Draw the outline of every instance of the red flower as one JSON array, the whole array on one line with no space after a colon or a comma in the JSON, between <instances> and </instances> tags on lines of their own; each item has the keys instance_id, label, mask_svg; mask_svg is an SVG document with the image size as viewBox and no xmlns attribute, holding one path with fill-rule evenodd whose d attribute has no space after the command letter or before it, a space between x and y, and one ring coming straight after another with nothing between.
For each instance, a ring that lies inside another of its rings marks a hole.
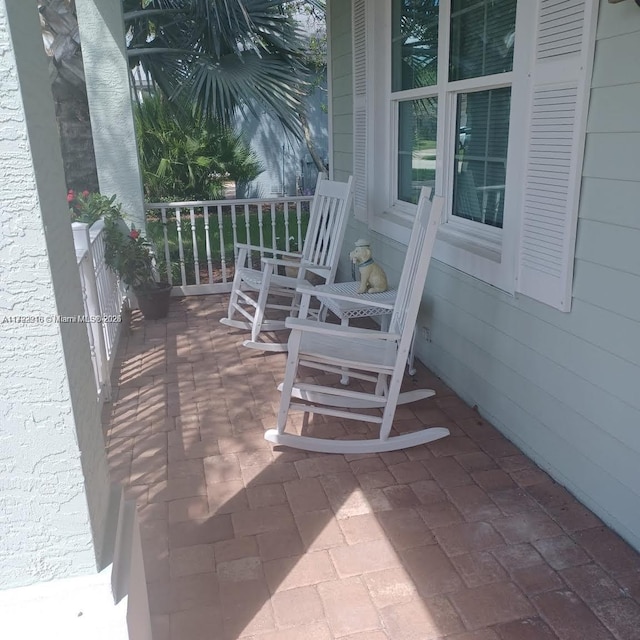
<instances>
[{"instance_id":1,"label":"red flower","mask_svg":"<svg viewBox=\"0 0 640 640\"><path fill-rule=\"evenodd\" d=\"M84 190L83 192L82 190L82 196L86 198L87 197L91 194L90 193L88 190Z\"/></svg>"},{"instance_id":2,"label":"red flower","mask_svg":"<svg viewBox=\"0 0 640 640\"><path fill-rule=\"evenodd\" d=\"M67 194L67 202L70 203L75 199L75 195L74 191L70 189Z\"/></svg>"},{"instance_id":3,"label":"red flower","mask_svg":"<svg viewBox=\"0 0 640 640\"><path fill-rule=\"evenodd\" d=\"M130 237L135 240L140 236L140 232L138 230L134 229L132 229L129 234L129 238Z\"/></svg>"}]
</instances>

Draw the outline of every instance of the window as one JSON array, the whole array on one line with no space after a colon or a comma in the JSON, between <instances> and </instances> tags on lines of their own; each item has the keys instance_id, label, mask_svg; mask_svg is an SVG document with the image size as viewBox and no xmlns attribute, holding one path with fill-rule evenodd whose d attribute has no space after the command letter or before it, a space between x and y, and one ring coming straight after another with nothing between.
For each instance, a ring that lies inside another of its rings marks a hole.
<instances>
[{"instance_id":1,"label":"window","mask_svg":"<svg viewBox=\"0 0 640 640\"><path fill-rule=\"evenodd\" d=\"M392 67L391 80L392 90L399 98L396 104L397 116L397 197L400 201L417 204L421 186L435 187L437 126L437 102L439 15L439 0L395 0L392 4ZM403 91L415 94L416 88L422 97L411 100L402 100Z\"/></svg>"},{"instance_id":2,"label":"window","mask_svg":"<svg viewBox=\"0 0 640 640\"><path fill-rule=\"evenodd\" d=\"M513 71L513 51L515 36L516 0L506 0L499 2L495 0L453 0L451 4L449 65L449 81L455 81Z\"/></svg>"},{"instance_id":3,"label":"window","mask_svg":"<svg viewBox=\"0 0 640 640\"><path fill-rule=\"evenodd\" d=\"M432 186L445 200L445 213L433 257L510 293L519 291L562 310L570 309L573 258L590 76L595 39L596 0L353 0L354 162L356 217L380 233L405 243L421 186Z\"/></svg>"},{"instance_id":4,"label":"window","mask_svg":"<svg viewBox=\"0 0 640 640\"><path fill-rule=\"evenodd\" d=\"M511 88L501 88L491 90L457 94L456 113L454 168L452 215L499 228L503 228L504 198L507 160L508 132Z\"/></svg>"},{"instance_id":5,"label":"window","mask_svg":"<svg viewBox=\"0 0 640 640\"><path fill-rule=\"evenodd\" d=\"M437 98L432 97L408 101L400 101L398 105L398 149L397 153L398 173L397 179L398 187L398 199L417 205L421 186L435 187L437 120Z\"/></svg>"},{"instance_id":6,"label":"window","mask_svg":"<svg viewBox=\"0 0 640 640\"><path fill-rule=\"evenodd\" d=\"M502 229L503 224L511 91L510 87L456 94L455 142L452 215ZM449 81L460 81L511 72L513 68L513 56L516 22L516 0L501 2L490 0L471 1L453 0L451 7L449 69Z\"/></svg>"},{"instance_id":7,"label":"window","mask_svg":"<svg viewBox=\"0 0 640 640\"><path fill-rule=\"evenodd\" d=\"M394 0L392 8L392 91L400 91L436 85L437 81L439 4L438 0L421 1L417 0Z\"/></svg>"},{"instance_id":8,"label":"window","mask_svg":"<svg viewBox=\"0 0 640 640\"><path fill-rule=\"evenodd\" d=\"M394 195L400 203L416 204L421 186L436 186L436 169L438 150L438 127L437 104L453 104L456 115L445 134L454 145L449 161L452 167L449 199L451 216L501 229L503 225L507 153L509 133L511 77L500 77L503 87L484 90L484 78L512 72L515 35L516 0L498 3L494 0L452 0L449 24L449 48L441 65L445 72L438 75L439 55L440 30L447 28L446 22L440 19L440 0L393 0L391 20L391 97L396 118L397 144L397 178ZM451 146L441 139L442 155ZM470 81L471 90L464 91L465 81ZM403 99L408 92L413 99Z\"/></svg>"}]
</instances>

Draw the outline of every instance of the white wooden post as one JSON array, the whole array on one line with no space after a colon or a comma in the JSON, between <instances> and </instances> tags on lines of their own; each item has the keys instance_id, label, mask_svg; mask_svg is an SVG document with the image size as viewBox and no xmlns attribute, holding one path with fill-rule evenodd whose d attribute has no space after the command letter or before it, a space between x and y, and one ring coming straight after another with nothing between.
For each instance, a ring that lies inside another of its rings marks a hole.
<instances>
[{"instance_id":1,"label":"white wooden post","mask_svg":"<svg viewBox=\"0 0 640 640\"><path fill-rule=\"evenodd\" d=\"M135 141L135 133L125 38L122 0L75 0L82 47L82 53L100 192L108 196L116 194L128 221L144 232L146 226L143 199L142 181Z\"/></svg>"}]
</instances>

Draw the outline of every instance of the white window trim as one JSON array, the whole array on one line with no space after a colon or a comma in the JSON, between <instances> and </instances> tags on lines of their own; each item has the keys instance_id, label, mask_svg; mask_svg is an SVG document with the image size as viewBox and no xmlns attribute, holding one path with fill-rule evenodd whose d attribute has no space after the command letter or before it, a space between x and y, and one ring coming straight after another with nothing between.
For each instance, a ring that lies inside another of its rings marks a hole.
<instances>
[{"instance_id":1,"label":"white window trim","mask_svg":"<svg viewBox=\"0 0 640 640\"><path fill-rule=\"evenodd\" d=\"M371 67L377 69L371 90L374 95L370 117L373 124L374 178L370 193L372 206L369 216L369 226L373 230L403 243L407 243L415 205L397 200L397 101L438 95L438 145L436 155L436 194L445 197L443 220L434 251L434 258L510 293L515 291L516 265L525 160L523 150L527 133L516 125L525 119L528 106L526 97L529 92L530 63L535 42L530 25L535 24L535 3L520 1L517 8L513 71L489 76L446 83L431 87L391 92L391 3L386 0L371 0L376 23L373 32L378 35L374 42L368 42ZM456 93L477 89L487 90L509 85L512 89L503 228L499 229L451 216L454 158ZM438 79L448 78L450 1L442 0L440 4L438 58Z\"/></svg>"}]
</instances>

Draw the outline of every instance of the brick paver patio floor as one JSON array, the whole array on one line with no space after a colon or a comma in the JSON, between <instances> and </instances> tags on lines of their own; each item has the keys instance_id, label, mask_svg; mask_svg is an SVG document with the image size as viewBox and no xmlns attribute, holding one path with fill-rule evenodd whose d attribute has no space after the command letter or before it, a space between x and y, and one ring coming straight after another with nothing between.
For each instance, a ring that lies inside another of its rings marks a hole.
<instances>
[{"instance_id":1,"label":"brick paver patio floor","mask_svg":"<svg viewBox=\"0 0 640 640\"><path fill-rule=\"evenodd\" d=\"M321 640L339 638L354 640L638 640L640 636L640 556L422 366L415 377L418 385L436 388L437 397L397 410L399 428L420 424L448 426L452 436L431 444L397 452L359 456L310 454L293 450L276 450L261 438L264 430L274 425L279 399L276 385L283 377L285 354L264 354L241 347L242 334L217 323L224 312L224 295L174 299L168 320L146 323L134 312L129 332L123 337L114 374L117 384L113 402L105 407L104 418L112 474L138 502L155 640ZM304 428L336 437L369 433L369 424L318 417Z\"/></svg>"}]
</instances>

